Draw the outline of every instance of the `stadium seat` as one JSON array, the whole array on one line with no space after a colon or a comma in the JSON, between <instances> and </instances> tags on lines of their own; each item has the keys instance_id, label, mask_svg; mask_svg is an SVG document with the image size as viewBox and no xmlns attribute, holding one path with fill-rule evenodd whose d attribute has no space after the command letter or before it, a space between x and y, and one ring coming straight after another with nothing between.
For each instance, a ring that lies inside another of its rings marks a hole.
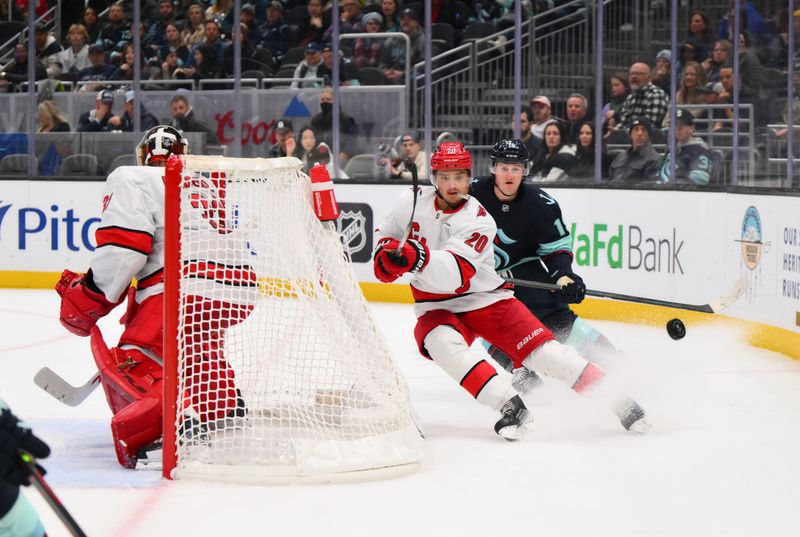
<instances>
[{"instance_id":1,"label":"stadium seat","mask_svg":"<svg viewBox=\"0 0 800 537\"><path fill-rule=\"evenodd\" d=\"M27 27L27 23L16 21L2 21L0 24L0 44L4 44L15 37Z\"/></svg>"},{"instance_id":2,"label":"stadium seat","mask_svg":"<svg viewBox=\"0 0 800 537\"><path fill-rule=\"evenodd\" d=\"M308 9L306 5L297 5L288 10L288 11L285 15L284 20L287 24L294 25L298 25L303 23L309 19Z\"/></svg>"},{"instance_id":3,"label":"stadium seat","mask_svg":"<svg viewBox=\"0 0 800 537\"><path fill-rule=\"evenodd\" d=\"M444 41L448 49L454 47L455 37L455 31L451 25L447 23L431 23L432 39L440 39Z\"/></svg>"},{"instance_id":4,"label":"stadium seat","mask_svg":"<svg viewBox=\"0 0 800 537\"><path fill-rule=\"evenodd\" d=\"M618 129L610 132L605 142L610 145L630 145L631 141L630 137L627 131L623 129Z\"/></svg>"},{"instance_id":5,"label":"stadium seat","mask_svg":"<svg viewBox=\"0 0 800 537\"><path fill-rule=\"evenodd\" d=\"M58 175L63 176L96 176L100 175L100 168L97 156L86 153L78 153L66 157L61 164L58 171Z\"/></svg>"},{"instance_id":6,"label":"stadium seat","mask_svg":"<svg viewBox=\"0 0 800 537\"><path fill-rule=\"evenodd\" d=\"M28 175L28 154L8 154L0 162L0 175ZM38 159L34 156L34 169L38 170Z\"/></svg>"},{"instance_id":7,"label":"stadium seat","mask_svg":"<svg viewBox=\"0 0 800 537\"><path fill-rule=\"evenodd\" d=\"M366 86L382 85L386 84L384 73L381 69L374 67L364 67L360 69L359 78L362 84Z\"/></svg>"},{"instance_id":8,"label":"stadium seat","mask_svg":"<svg viewBox=\"0 0 800 537\"><path fill-rule=\"evenodd\" d=\"M110 165L108 171L109 174L117 168L121 166L137 166L136 157L132 154L127 155L120 155L115 158Z\"/></svg>"},{"instance_id":9,"label":"stadium seat","mask_svg":"<svg viewBox=\"0 0 800 537\"><path fill-rule=\"evenodd\" d=\"M351 179L371 179L373 180L378 178L378 168L375 154L358 154L349 159L346 164L344 170L345 174Z\"/></svg>"},{"instance_id":10,"label":"stadium seat","mask_svg":"<svg viewBox=\"0 0 800 537\"><path fill-rule=\"evenodd\" d=\"M287 50L285 54L283 55L281 63L281 68L293 63L295 66L304 60L304 47L294 47Z\"/></svg>"},{"instance_id":11,"label":"stadium seat","mask_svg":"<svg viewBox=\"0 0 800 537\"><path fill-rule=\"evenodd\" d=\"M490 22L473 22L466 27L462 35L462 41L466 41L470 39L482 38L491 35L497 31L494 23Z\"/></svg>"}]
</instances>

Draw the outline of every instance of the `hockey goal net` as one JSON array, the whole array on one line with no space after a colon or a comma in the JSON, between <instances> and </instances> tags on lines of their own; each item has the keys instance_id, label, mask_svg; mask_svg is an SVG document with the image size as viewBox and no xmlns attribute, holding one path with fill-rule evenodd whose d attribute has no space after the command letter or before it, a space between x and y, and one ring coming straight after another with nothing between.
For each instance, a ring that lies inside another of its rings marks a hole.
<instances>
[{"instance_id":1,"label":"hockey goal net","mask_svg":"<svg viewBox=\"0 0 800 537\"><path fill-rule=\"evenodd\" d=\"M164 476L260 482L318 482L380 478L412 471L421 458L421 439L412 420L406 386L375 323L334 229L316 218L312 208L310 183L297 158L245 159L200 156L171 157L166 169L165 286Z\"/></svg>"}]
</instances>

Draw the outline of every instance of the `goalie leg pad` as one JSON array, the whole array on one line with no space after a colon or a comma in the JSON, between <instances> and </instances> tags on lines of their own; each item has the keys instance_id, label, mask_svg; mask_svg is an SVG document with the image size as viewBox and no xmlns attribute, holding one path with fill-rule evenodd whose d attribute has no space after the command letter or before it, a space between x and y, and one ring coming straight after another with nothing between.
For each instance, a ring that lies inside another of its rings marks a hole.
<instances>
[{"instance_id":1,"label":"goalie leg pad","mask_svg":"<svg viewBox=\"0 0 800 537\"><path fill-rule=\"evenodd\" d=\"M158 440L162 434L162 407L161 398L146 397L128 405L121 411L114 415L111 421L111 428L117 457L120 464L126 468L135 468L137 460L137 453L144 447Z\"/></svg>"},{"instance_id":2,"label":"goalie leg pad","mask_svg":"<svg viewBox=\"0 0 800 537\"><path fill-rule=\"evenodd\" d=\"M554 341L548 341L533 351L523 362L524 366L537 372L560 380L568 385L574 390L579 393L583 392L598 383L605 374L604 370L598 366L588 362L573 348Z\"/></svg>"},{"instance_id":3,"label":"goalie leg pad","mask_svg":"<svg viewBox=\"0 0 800 537\"><path fill-rule=\"evenodd\" d=\"M516 394L512 387L507 376L499 376L496 370L490 363L471 354L467 343L461 334L450 326L439 326L428 333L424 342L434 362L482 404L499 411L504 403Z\"/></svg>"},{"instance_id":4,"label":"goalie leg pad","mask_svg":"<svg viewBox=\"0 0 800 537\"><path fill-rule=\"evenodd\" d=\"M129 307L129 313L126 317L126 327L120 338L120 346L133 345L151 350L156 356L163 357L163 293L146 298L141 304L134 307Z\"/></svg>"},{"instance_id":5,"label":"goalie leg pad","mask_svg":"<svg viewBox=\"0 0 800 537\"><path fill-rule=\"evenodd\" d=\"M161 400L162 394L162 388L161 381L163 374L162 366L144 353L137 349L124 349L118 348L108 349L99 331L92 331L91 342L92 353L101 376L101 382L110 408L115 415L131 403L146 397L152 397Z\"/></svg>"}]
</instances>

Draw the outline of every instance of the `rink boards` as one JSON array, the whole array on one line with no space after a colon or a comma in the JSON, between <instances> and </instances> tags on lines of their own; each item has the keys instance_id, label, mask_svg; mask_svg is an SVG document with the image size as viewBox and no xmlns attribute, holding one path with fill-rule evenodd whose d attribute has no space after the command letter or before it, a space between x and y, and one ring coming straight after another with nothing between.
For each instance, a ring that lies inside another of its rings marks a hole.
<instances>
[{"instance_id":1,"label":"rink boards","mask_svg":"<svg viewBox=\"0 0 800 537\"><path fill-rule=\"evenodd\" d=\"M735 280L744 276L750 283L745 294L724 313L726 317L746 322L753 343L800 358L800 197L730 193L552 188L547 190L558 201L571 232L577 273L594 289L686 303L708 303L729 290ZM94 231L99 221L103 182L4 181L0 209L0 287L52 287L63 267L78 271L86 269L94 247ZM380 225L406 185L339 184L335 188L343 213L337 224L365 293L370 300L411 301L407 286L379 284L372 274L370 256L374 241L374 228ZM684 321L705 320L704 315L600 300L588 300L580 308L583 315L604 318L620 318L655 323L679 315Z\"/></svg>"}]
</instances>

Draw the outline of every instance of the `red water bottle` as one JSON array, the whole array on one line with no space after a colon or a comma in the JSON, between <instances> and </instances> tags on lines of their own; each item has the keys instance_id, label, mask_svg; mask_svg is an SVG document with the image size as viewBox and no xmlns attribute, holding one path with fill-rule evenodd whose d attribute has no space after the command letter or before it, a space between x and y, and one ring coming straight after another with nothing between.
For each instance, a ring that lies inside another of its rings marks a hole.
<instances>
[{"instance_id":1,"label":"red water bottle","mask_svg":"<svg viewBox=\"0 0 800 537\"><path fill-rule=\"evenodd\" d=\"M335 220L339 217L340 211L334 193L334 186L327 169L324 165L317 163L310 169L311 186L314 211L319 220L323 222Z\"/></svg>"}]
</instances>

